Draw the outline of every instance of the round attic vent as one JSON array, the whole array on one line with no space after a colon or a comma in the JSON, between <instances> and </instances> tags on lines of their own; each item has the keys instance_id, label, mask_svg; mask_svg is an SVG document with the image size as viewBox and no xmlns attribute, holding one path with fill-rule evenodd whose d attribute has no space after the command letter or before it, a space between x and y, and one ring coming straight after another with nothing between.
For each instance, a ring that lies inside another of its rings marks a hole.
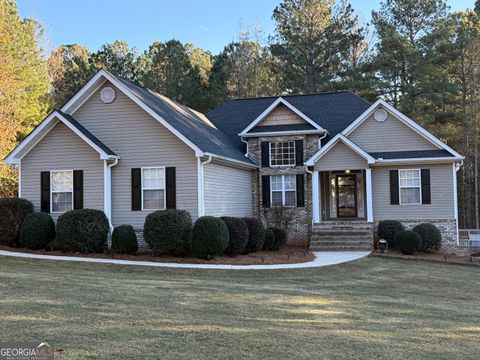
<instances>
[{"instance_id":1,"label":"round attic vent","mask_svg":"<svg viewBox=\"0 0 480 360\"><path fill-rule=\"evenodd\" d=\"M374 113L374 119L378 122L382 122L386 120L388 115L387 116L387 112L383 109L377 109Z\"/></svg>"},{"instance_id":2,"label":"round attic vent","mask_svg":"<svg viewBox=\"0 0 480 360\"><path fill-rule=\"evenodd\" d=\"M103 102L107 104L113 102L115 98L115 91L110 87L106 87L101 90L100 97L102 101Z\"/></svg>"}]
</instances>

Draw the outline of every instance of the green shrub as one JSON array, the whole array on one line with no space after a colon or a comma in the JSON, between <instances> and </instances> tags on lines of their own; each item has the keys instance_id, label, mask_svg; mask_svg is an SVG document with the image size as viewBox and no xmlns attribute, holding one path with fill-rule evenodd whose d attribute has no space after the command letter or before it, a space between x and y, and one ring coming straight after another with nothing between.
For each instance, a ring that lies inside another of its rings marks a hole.
<instances>
[{"instance_id":1,"label":"green shrub","mask_svg":"<svg viewBox=\"0 0 480 360\"><path fill-rule=\"evenodd\" d=\"M20 232L21 226L26 216L33 212L33 204L27 200L19 198L0 198L0 242L12 246L18 246Z\"/></svg>"},{"instance_id":2,"label":"green shrub","mask_svg":"<svg viewBox=\"0 0 480 360\"><path fill-rule=\"evenodd\" d=\"M274 233L275 237L275 243L272 249L271 250L275 251L279 251L280 249L281 248L287 244L287 234L285 230L280 228L274 227L270 227L270 230Z\"/></svg>"},{"instance_id":3,"label":"green shrub","mask_svg":"<svg viewBox=\"0 0 480 360\"><path fill-rule=\"evenodd\" d=\"M56 238L53 244L53 248L59 250L86 253L100 252L104 250L107 242L109 230L109 223L105 214L101 210L87 209L80 209L78 210L72 210L65 213L60 216L57 221L56 232Z\"/></svg>"},{"instance_id":4,"label":"green shrub","mask_svg":"<svg viewBox=\"0 0 480 360\"><path fill-rule=\"evenodd\" d=\"M137 252L138 248L138 244L136 235L134 229L131 225L122 225L115 227L112 233L111 251L115 253L124 254L133 254Z\"/></svg>"},{"instance_id":5,"label":"green shrub","mask_svg":"<svg viewBox=\"0 0 480 360\"><path fill-rule=\"evenodd\" d=\"M430 223L423 223L414 227L412 230L419 234L422 239L422 251L426 251L431 249L438 250L440 249L442 237L440 230L434 225Z\"/></svg>"},{"instance_id":6,"label":"green shrub","mask_svg":"<svg viewBox=\"0 0 480 360\"><path fill-rule=\"evenodd\" d=\"M225 252L229 255L236 255L244 253L247 245L249 236L248 227L247 223L243 219L235 217L221 217L227 227L229 235L229 244Z\"/></svg>"},{"instance_id":7,"label":"green shrub","mask_svg":"<svg viewBox=\"0 0 480 360\"><path fill-rule=\"evenodd\" d=\"M186 254L190 250L192 229L193 225L191 216L186 210L168 209L153 212L146 217L143 230L144 234L144 238L146 242L152 250L154 255L168 255L181 256Z\"/></svg>"},{"instance_id":8,"label":"green shrub","mask_svg":"<svg viewBox=\"0 0 480 360\"><path fill-rule=\"evenodd\" d=\"M229 235L227 227L222 219L211 216L204 216L197 219L194 225L192 235L192 245L194 253L201 258L209 259L215 256L223 254L229 244Z\"/></svg>"},{"instance_id":9,"label":"green shrub","mask_svg":"<svg viewBox=\"0 0 480 360\"><path fill-rule=\"evenodd\" d=\"M20 235L20 245L34 250L45 249L48 245L55 237L55 223L49 214L41 212L34 212L26 216L21 226Z\"/></svg>"},{"instance_id":10,"label":"green shrub","mask_svg":"<svg viewBox=\"0 0 480 360\"><path fill-rule=\"evenodd\" d=\"M394 246L394 240L395 234L397 231L401 231L405 230L404 226L399 221L393 220L383 220L379 222L378 229L378 233L379 239L383 239L387 240L389 248L393 248Z\"/></svg>"},{"instance_id":11,"label":"green shrub","mask_svg":"<svg viewBox=\"0 0 480 360\"><path fill-rule=\"evenodd\" d=\"M262 248L266 251L272 251L275 246L275 233L270 229L272 228L267 228L265 231L265 235L264 248Z\"/></svg>"},{"instance_id":12,"label":"green shrub","mask_svg":"<svg viewBox=\"0 0 480 360\"><path fill-rule=\"evenodd\" d=\"M260 220L256 218L251 217L249 218L243 218L248 227L248 234L249 232L248 242L246 247L245 252L254 252L262 250L264 246L265 240L265 228L263 224Z\"/></svg>"},{"instance_id":13,"label":"green shrub","mask_svg":"<svg viewBox=\"0 0 480 360\"><path fill-rule=\"evenodd\" d=\"M420 249L422 245L422 240L419 234L413 231L409 230L402 230L396 232L394 241L395 245L395 248L402 252L403 254L412 255L416 253Z\"/></svg>"}]
</instances>

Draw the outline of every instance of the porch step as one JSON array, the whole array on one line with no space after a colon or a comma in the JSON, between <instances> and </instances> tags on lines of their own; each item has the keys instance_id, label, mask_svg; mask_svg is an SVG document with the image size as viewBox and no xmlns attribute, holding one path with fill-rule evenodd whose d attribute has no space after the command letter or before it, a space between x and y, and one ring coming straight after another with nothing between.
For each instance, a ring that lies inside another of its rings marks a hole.
<instances>
[{"instance_id":1,"label":"porch step","mask_svg":"<svg viewBox=\"0 0 480 360\"><path fill-rule=\"evenodd\" d=\"M310 249L314 251L344 251L361 250L368 251L372 249L373 235L373 224L363 221L326 221L315 225L312 227L312 236L310 244Z\"/></svg>"}]
</instances>

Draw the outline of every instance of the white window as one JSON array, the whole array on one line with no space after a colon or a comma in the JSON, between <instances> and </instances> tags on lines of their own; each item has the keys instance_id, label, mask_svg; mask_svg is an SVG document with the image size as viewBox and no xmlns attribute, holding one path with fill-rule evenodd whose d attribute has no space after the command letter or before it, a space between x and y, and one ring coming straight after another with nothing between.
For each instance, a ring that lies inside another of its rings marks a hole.
<instances>
[{"instance_id":1,"label":"white window","mask_svg":"<svg viewBox=\"0 0 480 360\"><path fill-rule=\"evenodd\" d=\"M60 171L50 171L51 207L51 213L62 213L73 209L73 170L64 170Z\"/></svg>"},{"instance_id":2,"label":"white window","mask_svg":"<svg viewBox=\"0 0 480 360\"><path fill-rule=\"evenodd\" d=\"M400 200L400 204L421 204L421 192L420 169L408 169L406 170L399 170L399 184Z\"/></svg>"},{"instance_id":3,"label":"white window","mask_svg":"<svg viewBox=\"0 0 480 360\"><path fill-rule=\"evenodd\" d=\"M272 206L296 206L296 175L280 175L278 176L271 176L271 202Z\"/></svg>"},{"instance_id":4,"label":"white window","mask_svg":"<svg viewBox=\"0 0 480 360\"><path fill-rule=\"evenodd\" d=\"M294 166L296 162L295 161L295 141L288 141L286 142L270 142L270 166Z\"/></svg>"},{"instance_id":5,"label":"white window","mask_svg":"<svg viewBox=\"0 0 480 360\"><path fill-rule=\"evenodd\" d=\"M158 210L165 209L165 168L161 167L152 168L142 168L142 210Z\"/></svg>"}]
</instances>

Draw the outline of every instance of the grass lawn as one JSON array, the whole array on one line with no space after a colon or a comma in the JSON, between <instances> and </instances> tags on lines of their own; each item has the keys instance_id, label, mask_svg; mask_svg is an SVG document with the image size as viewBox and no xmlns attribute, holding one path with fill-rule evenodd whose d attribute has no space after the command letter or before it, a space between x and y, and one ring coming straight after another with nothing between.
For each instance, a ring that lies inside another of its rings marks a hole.
<instances>
[{"instance_id":1,"label":"grass lawn","mask_svg":"<svg viewBox=\"0 0 480 360\"><path fill-rule=\"evenodd\" d=\"M164 269L17 259L0 257L0 336L1 340L46 340L62 352L56 352L56 358L75 359L154 359L244 359L475 359L480 358L480 268L390 259L371 258L341 265L315 269L282 271L229 271Z\"/></svg>"}]
</instances>

